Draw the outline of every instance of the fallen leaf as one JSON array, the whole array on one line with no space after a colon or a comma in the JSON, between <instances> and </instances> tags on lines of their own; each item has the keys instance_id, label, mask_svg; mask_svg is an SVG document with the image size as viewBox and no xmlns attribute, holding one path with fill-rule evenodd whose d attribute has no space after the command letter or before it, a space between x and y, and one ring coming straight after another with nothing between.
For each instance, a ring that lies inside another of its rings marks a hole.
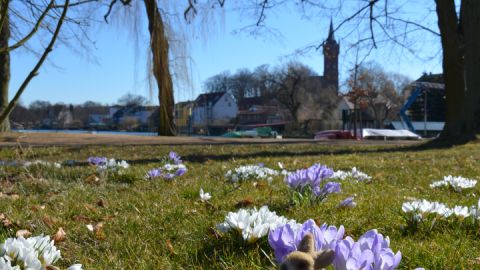
<instances>
[{"instance_id":1,"label":"fallen leaf","mask_svg":"<svg viewBox=\"0 0 480 270\"><path fill-rule=\"evenodd\" d=\"M102 229L104 225L104 222L100 222L96 224L94 229L96 230L94 231L98 231Z\"/></svg>"},{"instance_id":2,"label":"fallen leaf","mask_svg":"<svg viewBox=\"0 0 480 270\"><path fill-rule=\"evenodd\" d=\"M166 243L167 249L169 250L170 254L170 255L174 255L176 254L174 250L173 246L169 238L168 240L167 238Z\"/></svg>"},{"instance_id":3,"label":"fallen leaf","mask_svg":"<svg viewBox=\"0 0 480 270\"><path fill-rule=\"evenodd\" d=\"M253 199L249 198L248 198L241 200L235 204L236 209L237 208L241 208L252 205L253 203Z\"/></svg>"},{"instance_id":4,"label":"fallen leaf","mask_svg":"<svg viewBox=\"0 0 480 270\"><path fill-rule=\"evenodd\" d=\"M20 230L19 229L16 233L16 237L20 237L27 238L31 236L33 234L29 231L24 229Z\"/></svg>"},{"instance_id":5,"label":"fallen leaf","mask_svg":"<svg viewBox=\"0 0 480 270\"><path fill-rule=\"evenodd\" d=\"M113 219L114 217L115 219L115 215L108 215L110 216L106 216L102 218L102 221L109 221Z\"/></svg>"},{"instance_id":6,"label":"fallen leaf","mask_svg":"<svg viewBox=\"0 0 480 270\"><path fill-rule=\"evenodd\" d=\"M13 226L12 222L2 213L0 213L0 221L3 226L3 227L7 228Z\"/></svg>"},{"instance_id":7,"label":"fallen leaf","mask_svg":"<svg viewBox=\"0 0 480 270\"><path fill-rule=\"evenodd\" d=\"M42 221L50 228L54 227L54 226L57 222L57 220L56 219L46 215L42 217Z\"/></svg>"},{"instance_id":8,"label":"fallen leaf","mask_svg":"<svg viewBox=\"0 0 480 270\"><path fill-rule=\"evenodd\" d=\"M98 213L98 211L95 206L94 206L90 204L84 204L84 205L86 209L96 213L97 211Z\"/></svg>"},{"instance_id":9,"label":"fallen leaf","mask_svg":"<svg viewBox=\"0 0 480 270\"><path fill-rule=\"evenodd\" d=\"M91 222L92 219L86 216L82 215L76 215L71 218L75 221L90 222Z\"/></svg>"},{"instance_id":10,"label":"fallen leaf","mask_svg":"<svg viewBox=\"0 0 480 270\"><path fill-rule=\"evenodd\" d=\"M66 237L66 234L62 227L60 227L57 232L53 235L52 239L57 243L59 243L65 241Z\"/></svg>"},{"instance_id":11,"label":"fallen leaf","mask_svg":"<svg viewBox=\"0 0 480 270\"><path fill-rule=\"evenodd\" d=\"M261 189L267 187L267 184L263 182L254 182L253 185L255 187L258 189Z\"/></svg>"},{"instance_id":12,"label":"fallen leaf","mask_svg":"<svg viewBox=\"0 0 480 270\"><path fill-rule=\"evenodd\" d=\"M95 237L100 240L102 240L106 239L106 236L103 231L104 222L100 222L95 225L90 224L86 225L87 229L95 234Z\"/></svg>"},{"instance_id":13,"label":"fallen leaf","mask_svg":"<svg viewBox=\"0 0 480 270\"><path fill-rule=\"evenodd\" d=\"M84 179L85 182L91 184L95 184L99 183L100 179L94 174L93 174L89 176Z\"/></svg>"},{"instance_id":14,"label":"fallen leaf","mask_svg":"<svg viewBox=\"0 0 480 270\"><path fill-rule=\"evenodd\" d=\"M94 228L95 235L97 239L102 240L106 239L106 236L103 231L103 227L104 223L102 222L100 222L96 224Z\"/></svg>"},{"instance_id":15,"label":"fallen leaf","mask_svg":"<svg viewBox=\"0 0 480 270\"><path fill-rule=\"evenodd\" d=\"M33 211L37 211L35 212L42 210L46 209L45 208L45 205L33 205L29 208Z\"/></svg>"}]
</instances>

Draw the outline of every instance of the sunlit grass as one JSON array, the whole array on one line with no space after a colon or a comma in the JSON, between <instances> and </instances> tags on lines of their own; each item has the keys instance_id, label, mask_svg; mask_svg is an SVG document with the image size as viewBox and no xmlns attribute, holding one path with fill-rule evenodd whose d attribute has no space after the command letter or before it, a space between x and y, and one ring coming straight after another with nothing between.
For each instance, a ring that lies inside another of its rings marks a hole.
<instances>
[{"instance_id":1,"label":"sunlit grass","mask_svg":"<svg viewBox=\"0 0 480 270\"><path fill-rule=\"evenodd\" d=\"M406 224L401 215L401 205L407 199L417 198L443 202L453 206L478 204L479 187L459 193L443 189L431 189L428 184L449 174L480 179L480 148L476 143L453 148L417 151L369 146L355 147L329 147L313 145L249 145L199 146L148 146L24 148L7 148L0 150L0 160L43 160L63 162L69 160L79 161L72 166L64 166L60 169L41 167L20 168L0 167L0 190L5 193L16 192L20 199L0 198L0 213L4 213L16 225L8 228L0 226L1 238L14 236L17 229L29 229L34 235L43 234L53 235L60 226L67 232L67 241L58 244L64 258L60 264L66 266L76 262L82 263L85 269L275 269L273 253L265 239L253 244L245 244L235 235L218 235L212 228L223 220L227 211L235 211L237 202L247 199L257 208L267 205L278 214L302 222L309 218L337 226L344 225L348 236L358 237L369 229L377 228L381 233L390 237L392 249L403 253L401 268L408 269L418 267L429 269L470 269L480 267L476 258L480 256L480 237L478 233L452 224L444 224L431 231L408 232L403 229ZM271 168L278 168L276 163L281 162L290 170L306 167L318 162L339 169L347 170L354 166L374 177L371 183L342 182L342 192L328 197L327 201L316 205L295 206L291 204L288 189L279 175L270 185L255 185L248 181L238 187L225 182L224 175L228 170L244 164L256 164L260 162ZM112 175L101 177L99 183L90 183L84 180L97 171L84 161L91 155L125 159L132 165L128 172L128 177L119 179ZM171 182L160 180L144 180L145 172L160 165L160 159L172 150L180 153L188 168L187 174ZM336 204L353 194L358 207L351 209L339 209ZM213 195L209 203L202 203L199 199L200 187ZM100 233L92 233L85 226L105 223Z\"/></svg>"}]
</instances>

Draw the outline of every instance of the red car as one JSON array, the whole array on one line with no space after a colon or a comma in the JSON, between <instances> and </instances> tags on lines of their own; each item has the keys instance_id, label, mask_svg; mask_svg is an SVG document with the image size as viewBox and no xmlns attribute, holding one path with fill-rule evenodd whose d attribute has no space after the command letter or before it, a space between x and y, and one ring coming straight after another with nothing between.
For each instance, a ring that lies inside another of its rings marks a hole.
<instances>
[{"instance_id":1,"label":"red car","mask_svg":"<svg viewBox=\"0 0 480 270\"><path fill-rule=\"evenodd\" d=\"M314 139L317 140L336 139L355 139L355 138L350 131L336 130L328 130L324 131L321 131L316 133Z\"/></svg>"}]
</instances>

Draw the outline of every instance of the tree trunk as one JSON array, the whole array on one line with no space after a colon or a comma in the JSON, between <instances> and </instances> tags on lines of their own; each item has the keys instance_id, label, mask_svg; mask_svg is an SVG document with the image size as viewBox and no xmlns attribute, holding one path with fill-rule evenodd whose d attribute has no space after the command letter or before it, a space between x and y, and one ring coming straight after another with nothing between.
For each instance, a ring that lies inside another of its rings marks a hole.
<instances>
[{"instance_id":1,"label":"tree trunk","mask_svg":"<svg viewBox=\"0 0 480 270\"><path fill-rule=\"evenodd\" d=\"M465 70L466 92L466 124L467 129L476 132L480 131L479 119L480 115L480 37L479 33L480 25L480 1L476 0L463 0L461 8L461 18L464 33L465 51Z\"/></svg>"},{"instance_id":2,"label":"tree trunk","mask_svg":"<svg viewBox=\"0 0 480 270\"><path fill-rule=\"evenodd\" d=\"M0 114L5 110L9 102L8 97L10 77L10 55L8 51L0 52ZM0 30L0 49L8 48L8 43L10 36L10 26L9 22L8 11L7 13L3 25ZM10 131L10 127L9 118L7 117L0 125L0 132ZM6 5L0 5L0 13L1 15L1 9ZM0 14L0 21L2 21L1 18Z\"/></svg>"},{"instance_id":3,"label":"tree trunk","mask_svg":"<svg viewBox=\"0 0 480 270\"><path fill-rule=\"evenodd\" d=\"M440 137L441 141L459 142L468 141L474 137L474 131L465 125L465 115L467 114L465 110L465 85L463 49L463 35L456 12L454 0L436 0L436 9L438 17L438 23L441 35L441 40L443 51L443 75L445 83L446 107L446 113L445 126Z\"/></svg>"},{"instance_id":4,"label":"tree trunk","mask_svg":"<svg viewBox=\"0 0 480 270\"><path fill-rule=\"evenodd\" d=\"M146 10L149 23L150 40L150 44L153 57L153 74L156 79L159 93L159 110L160 120L159 124L158 135L169 136L175 135L174 112L174 102L172 78L169 69L169 44L166 35L163 21L160 12L159 12L156 0L144 0Z\"/></svg>"}]
</instances>

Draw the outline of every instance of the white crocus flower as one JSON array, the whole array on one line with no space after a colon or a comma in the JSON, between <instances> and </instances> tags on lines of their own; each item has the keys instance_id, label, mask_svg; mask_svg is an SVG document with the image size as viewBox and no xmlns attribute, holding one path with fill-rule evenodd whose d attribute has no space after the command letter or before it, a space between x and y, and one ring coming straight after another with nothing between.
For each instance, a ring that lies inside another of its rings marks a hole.
<instances>
[{"instance_id":1,"label":"white crocus flower","mask_svg":"<svg viewBox=\"0 0 480 270\"><path fill-rule=\"evenodd\" d=\"M474 188L477 182L476 180L470 179L465 178L460 176L454 176L448 175L443 178L443 180L433 182L430 186L431 188L435 188L444 186L451 187L454 191L459 192L460 192L464 189Z\"/></svg>"},{"instance_id":2,"label":"white crocus flower","mask_svg":"<svg viewBox=\"0 0 480 270\"><path fill-rule=\"evenodd\" d=\"M49 265L53 265L61 256L60 252L54 245L54 241L48 236L38 236L32 237L26 239L22 237L6 239L2 246L1 253L2 255L0 265L0 269L18 269L39 270L43 270ZM11 263L15 263L12 267Z\"/></svg>"},{"instance_id":3,"label":"white crocus flower","mask_svg":"<svg viewBox=\"0 0 480 270\"><path fill-rule=\"evenodd\" d=\"M447 218L453 214L452 210L444 205L442 204L435 209L435 213L442 217Z\"/></svg>"},{"instance_id":4,"label":"white crocus flower","mask_svg":"<svg viewBox=\"0 0 480 270\"><path fill-rule=\"evenodd\" d=\"M402 203L402 211L406 213L411 213L416 215L420 215L424 217L430 214L436 214L440 217L447 218L453 215L462 220L463 219L472 216L478 218L479 214L479 210L473 206L469 208L465 206L456 206L453 208L448 208L445 204L437 202L430 202L426 200L416 200L418 201L406 202Z\"/></svg>"},{"instance_id":5,"label":"white crocus flower","mask_svg":"<svg viewBox=\"0 0 480 270\"><path fill-rule=\"evenodd\" d=\"M252 180L257 180L261 179L265 180L270 181L271 177L279 175L278 171L265 167L257 165L244 165L246 166L241 166L232 170L227 171L225 176L229 181L233 183L241 181Z\"/></svg>"},{"instance_id":6,"label":"white crocus flower","mask_svg":"<svg viewBox=\"0 0 480 270\"><path fill-rule=\"evenodd\" d=\"M200 200L203 202L205 202L211 199L212 197L210 193L204 192L204 191L201 187L200 192Z\"/></svg>"},{"instance_id":7,"label":"white crocus flower","mask_svg":"<svg viewBox=\"0 0 480 270\"><path fill-rule=\"evenodd\" d=\"M217 229L223 232L227 232L231 230L237 231L241 234L243 239L249 243L254 242L260 238L268 234L268 231L276 228L290 222L294 222L293 220L289 220L270 211L266 205L257 210L256 208L252 209L241 209L236 212L229 212L225 218L224 222L217 225Z\"/></svg>"},{"instance_id":8,"label":"white crocus flower","mask_svg":"<svg viewBox=\"0 0 480 270\"><path fill-rule=\"evenodd\" d=\"M21 270L20 266L16 265L17 266L12 266L11 261L7 259L3 258L0 257L0 269L3 270Z\"/></svg>"},{"instance_id":9,"label":"white crocus flower","mask_svg":"<svg viewBox=\"0 0 480 270\"><path fill-rule=\"evenodd\" d=\"M83 270L82 265L83 264L74 264L67 269L68 270Z\"/></svg>"},{"instance_id":10,"label":"white crocus flower","mask_svg":"<svg viewBox=\"0 0 480 270\"><path fill-rule=\"evenodd\" d=\"M456 206L452 209L454 214L461 219L463 219L471 215L470 214L468 207L462 206Z\"/></svg>"},{"instance_id":11,"label":"white crocus flower","mask_svg":"<svg viewBox=\"0 0 480 270\"><path fill-rule=\"evenodd\" d=\"M365 173L359 170L355 167L354 167L350 170L352 171L347 171L339 170L334 172L331 178L339 179L341 180L352 179L356 181L368 181L372 179L372 177Z\"/></svg>"},{"instance_id":12,"label":"white crocus flower","mask_svg":"<svg viewBox=\"0 0 480 270\"><path fill-rule=\"evenodd\" d=\"M125 169L127 169L131 166L124 160L118 161L118 162L114 159L113 158L108 160L107 161L106 163L102 165L98 165L97 168L98 171L101 172L109 170L114 171L119 171Z\"/></svg>"}]
</instances>

